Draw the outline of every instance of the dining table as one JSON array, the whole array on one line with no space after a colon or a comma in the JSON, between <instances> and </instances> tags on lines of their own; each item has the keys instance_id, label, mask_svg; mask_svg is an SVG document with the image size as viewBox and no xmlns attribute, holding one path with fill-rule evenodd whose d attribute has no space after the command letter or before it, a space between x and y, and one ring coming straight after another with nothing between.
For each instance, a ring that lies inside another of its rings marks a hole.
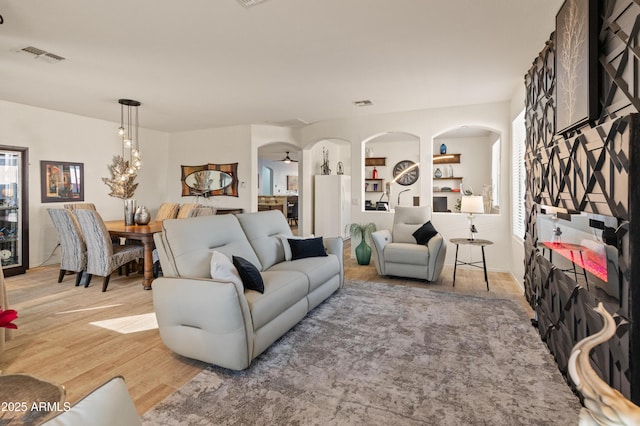
<instances>
[{"instance_id":1,"label":"dining table","mask_svg":"<svg viewBox=\"0 0 640 426\"><path fill-rule=\"evenodd\" d=\"M126 225L124 220L105 221L106 227L112 237L118 237L140 241L143 245L144 252L143 269L143 278L142 285L145 290L151 290L153 278L153 250L155 246L153 238L154 234L162 231L162 221L152 221L145 225Z\"/></svg>"}]
</instances>

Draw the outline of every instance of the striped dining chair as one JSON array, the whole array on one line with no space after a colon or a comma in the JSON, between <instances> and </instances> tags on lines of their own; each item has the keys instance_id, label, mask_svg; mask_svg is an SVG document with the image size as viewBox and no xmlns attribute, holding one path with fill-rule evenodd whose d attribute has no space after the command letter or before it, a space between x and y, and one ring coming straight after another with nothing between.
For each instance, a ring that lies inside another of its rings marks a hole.
<instances>
[{"instance_id":1,"label":"striped dining chair","mask_svg":"<svg viewBox=\"0 0 640 426\"><path fill-rule=\"evenodd\" d=\"M76 287L80 284L83 272L87 269L87 249L85 241L77 219L72 210L64 209L51 209L47 209L58 235L58 240L61 248L62 254L60 262L60 270L57 283L61 283L67 271L76 272Z\"/></svg>"},{"instance_id":2,"label":"striped dining chair","mask_svg":"<svg viewBox=\"0 0 640 426\"><path fill-rule=\"evenodd\" d=\"M110 276L113 271L133 261L140 259L144 257L143 247L139 245L126 245L113 244L108 231L101 216L97 211L82 209L75 211L86 241L87 247L87 278L82 280L87 288L92 276L96 275L104 277L102 291L105 292L108 286Z\"/></svg>"},{"instance_id":3,"label":"striped dining chair","mask_svg":"<svg viewBox=\"0 0 640 426\"><path fill-rule=\"evenodd\" d=\"M167 219L173 219L177 217L180 207L180 203L162 203L155 217L155 221L161 221Z\"/></svg>"}]
</instances>

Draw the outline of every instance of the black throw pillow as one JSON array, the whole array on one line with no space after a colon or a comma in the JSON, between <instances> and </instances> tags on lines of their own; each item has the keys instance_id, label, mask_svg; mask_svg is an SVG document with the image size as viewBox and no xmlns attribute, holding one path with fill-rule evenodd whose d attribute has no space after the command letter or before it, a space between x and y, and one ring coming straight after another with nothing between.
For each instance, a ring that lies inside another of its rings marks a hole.
<instances>
[{"instance_id":1,"label":"black throw pillow","mask_svg":"<svg viewBox=\"0 0 640 426\"><path fill-rule=\"evenodd\" d=\"M424 223L424 224L412 234L416 240L417 244L424 245L428 243L428 241L438 233L430 221Z\"/></svg>"},{"instance_id":2,"label":"black throw pillow","mask_svg":"<svg viewBox=\"0 0 640 426\"><path fill-rule=\"evenodd\" d=\"M264 294L264 282L258 269L249 261L239 256L232 256L232 261L237 270L242 280L244 288L257 291Z\"/></svg>"},{"instance_id":3,"label":"black throw pillow","mask_svg":"<svg viewBox=\"0 0 640 426\"><path fill-rule=\"evenodd\" d=\"M292 254L291 259L292 260L300 259L310 257L328 256L324 247L323 241L322 237L315 237L317 238L297 239L288 239Z\"/></svg>"}]
</instances>

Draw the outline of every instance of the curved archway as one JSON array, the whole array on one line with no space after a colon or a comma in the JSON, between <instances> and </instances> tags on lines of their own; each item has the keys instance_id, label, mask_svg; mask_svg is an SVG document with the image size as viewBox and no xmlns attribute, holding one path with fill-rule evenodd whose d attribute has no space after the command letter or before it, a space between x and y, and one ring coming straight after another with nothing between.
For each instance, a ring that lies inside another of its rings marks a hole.
<instances>
[{"instance_id":1,"label":"curved archway","mask_svg":"<svg viewBox=\"0 0 640 426\"><path fill-rule=\"evenodd\" d=\"M433 166L433 200L434 212L459 212L462 195L482 195L485 202L485 213L499 213L501 180L501 140L502 136L500 131L483 125L464 125L445 130L435 135L432 140Z\"/></svg>"},{"instance_id":2,"label":"curved archway","mask_svg":"<svg viewBox=\"0 0 640 426\"><path fill-rule=\"evenodd\" d=\"M420 160L420 137L411 133L399 131L389 131L373 135L363 140L362 145L362 150L364 157L361 162L363 181L361 186L363 205L363 210L391 210L397 205L413 205L420 204L419 198L421 193L422 187Z\"/></svg>"}]
</instances>

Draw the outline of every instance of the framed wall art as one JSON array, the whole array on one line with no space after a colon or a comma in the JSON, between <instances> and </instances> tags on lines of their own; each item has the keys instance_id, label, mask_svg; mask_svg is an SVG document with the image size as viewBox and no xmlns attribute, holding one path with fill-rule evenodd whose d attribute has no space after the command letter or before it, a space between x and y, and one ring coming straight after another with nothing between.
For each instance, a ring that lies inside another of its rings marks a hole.
<instances>
[{"instance_id":1,"label":"framed wall art","mask_svg":"<svg viewBox=\"0 0 640 426\"><path fill-rule=\"evenodd\" d=\"M49 161L41 160L41 203L62 202L75 202L84 201L84 184L83 163L77 163L57 161Z\"/></svg>"},{"instance_id":2,"label":"framed wall art","mask_svg":"<svg viewBox=\"0 0 640 426\"><path fill-rule=\"evenodd\" d=\"M556 50L555 60L556 78L556 133L565 133L596 119L599 114L599 96L598 87L599 83L598 68L598 18L598 0L566 0L556 16L555 46Z\"/></svg>"}]
</instances>

